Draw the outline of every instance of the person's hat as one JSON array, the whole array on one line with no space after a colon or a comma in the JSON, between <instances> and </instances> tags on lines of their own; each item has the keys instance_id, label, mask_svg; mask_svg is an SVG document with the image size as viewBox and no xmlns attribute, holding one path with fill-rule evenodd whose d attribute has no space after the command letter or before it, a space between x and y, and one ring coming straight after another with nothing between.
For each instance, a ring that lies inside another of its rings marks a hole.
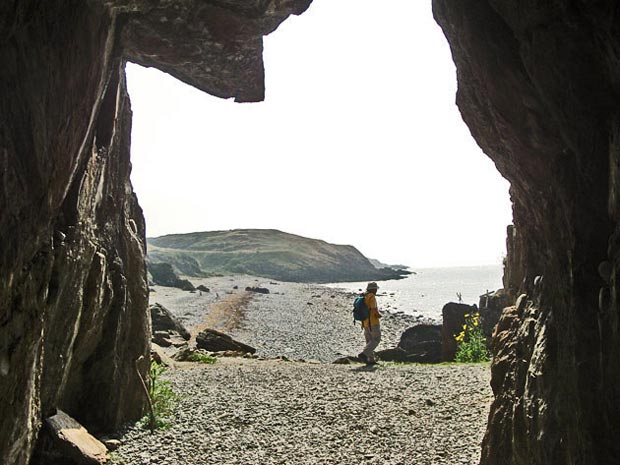
<instances>
[{"instance_id":1,"label":"person's hat","mask_svg":"<svg viewBox=\"0 0 620 465\"><path fill-rule=\"evenodd\" d=\"M366 290L378 290L379 288L376 282L372 282L368 283Z\"/></svg>"}]
</instances>

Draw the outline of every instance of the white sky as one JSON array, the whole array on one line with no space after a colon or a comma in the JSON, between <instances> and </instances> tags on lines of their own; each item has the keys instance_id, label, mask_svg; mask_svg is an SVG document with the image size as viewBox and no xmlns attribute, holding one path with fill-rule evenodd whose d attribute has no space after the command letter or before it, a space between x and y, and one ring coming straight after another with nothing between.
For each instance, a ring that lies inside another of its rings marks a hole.
<instances>
[{"instance_id":1,"label":"white sky","mask_svg":"<svg viewBox=\"0 0 620 465\"><path fill-rule=\"evenodd\" d=\"M207 95L161 72L129 64L126 71L133 111L132 152L132 182L146 217L148 237L172 233L243 228L271 228L335 243L355 245L364 255L389 263L402 263L417 267L499 263L505 251L505 229L512 219L507 183L477 146L454 104L456 89L455 70L446 39L432 17L429 0L316 0L306 13L290 18L265 40L266 102L241 104Z\"/></svg>"}]
</instances>

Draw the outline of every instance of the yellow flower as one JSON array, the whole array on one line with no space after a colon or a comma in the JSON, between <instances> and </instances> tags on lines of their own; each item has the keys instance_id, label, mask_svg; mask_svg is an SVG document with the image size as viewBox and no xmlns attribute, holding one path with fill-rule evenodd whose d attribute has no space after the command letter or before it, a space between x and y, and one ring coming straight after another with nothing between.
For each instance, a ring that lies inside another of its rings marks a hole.
<instances>
[{"instance_id":1,"label":"yellow flower","mask_svg":"<svg viewBox=\"0 0 620 465\"><path fill-rule=\"evenodd\" d=\"M478 321L474 321L473 324L474 326L478 326L479 322L478 324Z\"/></svg>"},{"instance_id":2,"label":"yellow flower","mask_svg":"<svg viewBox=\"0 0 620 465\"><path fill-rule=\"evenodd\" d=\"M471 315L468 314L465 314L464 317L467 318Z\"/></svg>"},{"instance_id":3,"label":"yellow flower","mask_svg":"<svg viewBox=\"0 0 620 465\"><path fill-rule=\"evenodd\" d=\"M462 326L463 330L466 330L467 329L467 325L465 324Z\"/></svg>"}]
</instances>

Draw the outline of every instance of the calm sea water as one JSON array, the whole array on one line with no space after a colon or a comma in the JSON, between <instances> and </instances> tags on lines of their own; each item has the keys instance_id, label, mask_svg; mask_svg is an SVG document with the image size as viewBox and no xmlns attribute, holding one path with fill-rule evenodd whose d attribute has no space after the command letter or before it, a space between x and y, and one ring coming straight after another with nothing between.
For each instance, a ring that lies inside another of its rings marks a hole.
<instances>
[{"instance_id":1,"label":"calm sea water","mask_svg":"<svg viewBox=\"0 0 620 465\"><path fill-rule=\"evenodd\" d=\"M478 304L480 295L502 288L502 278L503 270L502 265L441 268L413 269L415 273L402 280L379 281L378 303L380 308L386 309L394 312L401 311L405 313L418 315L435 320L441 321L441 311L444 305L449 302L458 302L457 292L461 294L463 303L470 304ZM367 282L352 282L350 283L329 283L327 287L342 289L355 292L365 289Z\"/></svg>"}]
</instances>

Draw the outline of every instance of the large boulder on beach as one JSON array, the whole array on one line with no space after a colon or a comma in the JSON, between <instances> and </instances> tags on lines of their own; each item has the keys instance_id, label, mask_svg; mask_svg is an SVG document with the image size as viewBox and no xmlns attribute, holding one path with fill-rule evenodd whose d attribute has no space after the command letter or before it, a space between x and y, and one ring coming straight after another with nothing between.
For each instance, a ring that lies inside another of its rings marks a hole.
<instances>
[{"instance_id":1,"label":"large boulder on beach","mask_svg":"<svg viewBox=\"0 0 620 465\"><path fill-rule=\"evenodd\" d=\"M230 336L215 330L208 328L199 333L196 337L196 345L199 349L203 349L211 352L230 351L255 354L256 349L246 344L235 340Z\"/></svg>"},{"instance_id":2,"label":"large boulder on beach","mask_svg":"<svg viewBox=\"0 0 620 465\"><path fill-rule=\"evenodd\" d=\"M437 363L441 361L442 347L441 325L421 324L407 329L402 335L397 348L388 349L377 352L377 356L382 360L386 361L403 362L426 363Z\"/></svg>"},{"instance_id":3,"label":"large boulder on beach","mask_svg":"<svg viewBox=\"0 0 620 465\"><path fill-rule=\"evenodd\" d=\"M408 358L408 354L402 349L397 347L395 348L386 349L376 352L375 354L380 360L384 361L404 363L409 362Z\"/></svg>"},{"instance_id":4,"label":"large boulder on beach","mask_svg":"<svg viewBox=\"0 0 620 465\"><path fill-rule=\"evenodd\" d=\"M431 342L441 344L441 325L421 324L407 329L401 336L398 347L409 353L413 351L421 344Z\"/></svg>"},{"instance_id":5,"label":"large boulder on beach","mask_svg":"<svg viewBox=\"0 0 620 465\"><path fill-rule=\"evenodd\" d=\"M178 333L184 340L189 340L191 336L189 332L169 310L159 303L155 303L149 307L151 315L152 325L152 330L153 334L164 331Z\"/></svg>"},{"instance_id":6,"label":"large boulder on beach","mask_svg":"<svg viewBox=\"0 0 620 465\"><path fill-rule=\"evenodd\" d=\"M460 333L465 322L465 315L478 312L477 306L472 306L460 303L451 302L443 306L442 312L443 322L441 329L442 345L442 361L453 361L455 357L457 346L455 336Z\"/></svg>"}]
</instances>

